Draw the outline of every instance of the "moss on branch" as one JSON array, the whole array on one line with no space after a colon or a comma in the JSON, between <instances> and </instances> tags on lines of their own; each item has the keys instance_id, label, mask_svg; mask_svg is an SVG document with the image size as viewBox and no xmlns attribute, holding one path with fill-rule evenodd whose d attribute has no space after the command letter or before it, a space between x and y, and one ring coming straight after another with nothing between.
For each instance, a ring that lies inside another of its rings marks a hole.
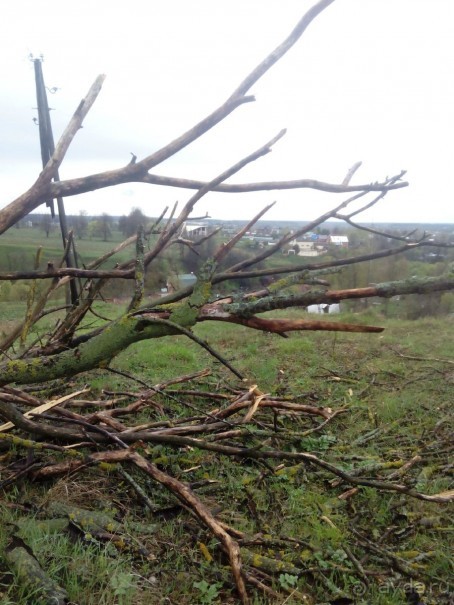
<instances>
[{"instance_id":1,"label":"moss on branch","mask_svg":"<svg viewBox=\"0 0 454 605\"><path fill-rule=\"evenodd\" d=\"M145 339L156 338L178 334L178 330L169 325L157 322L153 323L152 319L126 314L106 327L103 331L74 349L70 349L54 355L38 357L30 359L17 359L6 362L0 365L0 384L7 384L13 382L20 384L37 383L64 377L70 377L85 371L106 367L113 358L132 344Z\"/></svg>"},{"instance_id":2,"label":"moss on branch","mask_svg":"<svg viewBox=\"0 0 454 605\"><path fill-rule=\"evenodd\" d=\"M247 300L223 305L223 309L227 312L238 317L247 319L255 315L269 311L313 304L332 304L343 300L376 297L389 298L396 295L417 294L428 294L434 292L450 291L454 289L454 274L450 273L436 277L413 277L405 280L375 284L362 288L338 290L314 289L308 292L287 295L275 294L255 300Z\"/></svg>"},{"instance_id":3,"label":"moss on branch","mask_svg":"<svg viewBox=\"0 0 454 605\"><path fill-rule=\"evenodd\" d=\"M107 367L111 360L132 344L145 339L158 338L184 333L199 321L209 319L242 323L265 311L308 305L314 303L332 303L341 300L374 296L389 297L399 294L427 293L454 289L454 277L450 274L434 278L412 278L408 280L376 284L363 288L348 290L315 290L297 295L274 295L255 300L250 300L213 306L207 303L211 293L211 280L215 267L205 266L206 274L201 274L190 297L178 303L166 305L165 309L170 321L163 321L161 316L164 307L156 308L151 312L144 312L127 313L88 340L71 349L52 355L26 359L17 359L8 361L0 365L0 385L14 382L18 384L38 383L65 377L67 378L92 369ZM258 329L270 330L270 325L255 318L255 325L248 326ZM295 326L284 329L332 329L328 327ZM358 331L381 331L381 328L371 328ZM280 332L285 328L273 330Z\"/></svg>"}]
</instances>

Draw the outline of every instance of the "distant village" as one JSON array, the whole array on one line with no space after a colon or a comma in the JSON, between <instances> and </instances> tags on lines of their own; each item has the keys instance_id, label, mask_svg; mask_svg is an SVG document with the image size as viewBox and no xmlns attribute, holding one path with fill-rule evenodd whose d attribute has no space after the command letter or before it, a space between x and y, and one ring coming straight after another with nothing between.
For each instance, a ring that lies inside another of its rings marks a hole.
<instances>
[{"instance_id":1,"label":"distant village","mask_svg":"<svg viewBox=\"0 0 454 605\"><path fill-rule=\"evenodd\" d=\"M321 233L309 232L299 236L289 242L282 250L282 254L310 257L320 256L327 253L329 246L339 246L347 249L349 245L349 239L347 235L330 235L328 229L323 229ZM291 229L269 225L261 227L257 227L253 230L247 231L243 237L243 240L255 244L259 248L263 248L267 246L271 246L286 233L296 232L296 229ZM184 235L189 239L197 239L206 236L214 228L212 225L202 222L195 222L187 221L184 227ZM218 227L223 235L231 237L237 233L241 227L240 225L230 225L221 224Z\"/></svg>"},{"instance_id":2,"label":"distant village","mask_svg":"<svg viewBox=\"0 0 454 605\"><path fill-rule=\"evenodd\" d=\"M370 233L362 238L354 237L352 229L337 221L327 221L312 231L296 236L280 249L282 254L288 256L317 257L326 254L335 247L345 249L358 247L373 236ZM84 210L77 215L67 217L69 226L77 239L85 239L100 238L106 241L111 238L112 232L117 230L125 236L130 236L137 232L138 224L145 224L151 221L140 209L134 207L128 216L111 216L104 212L101 216L90 216ZM308 222L296 221L265 221L261 220L242 236L242 241L250 246L258 249L273 245L286 234L297 233ZM181 226L180 237L193 241L203 239L216 231L228 240L243 229L247 222L240 220L219 221L207 216L202 219L194 220L189 219ZM454 234L454 224L439 224L423 225L412 223L375 223L370 227L383 233L390 232L402 236L424 229L424 234L443 242L452 241ZM57 227L58 217L53 218L50 213L39 214L34 213L18 223L16 227L39 228L44 230L47 237ZM431 262L442 260L444 256L441 250L425 251L424 260Z\"/></svg>"},{"instance_id":3,"label":"distant village","mask_svg":"<svg viewBox=\"0 0 454 605\"><path fill-rule=\"evenodd\" d=\"M258 221L249 231L245 231L247 222L243 220L230 220L220 221L207 216L200 219L188 220L180 226L178 233L179 240L191 248L193 242L202 242L216 233L225 243L239 233L243 233L238 246L251 249L252 254L257 250L276 245L285 236L290 235L286 240L286 244L281 246L279 253L288 257L318 257L323 255L344 256L348 249L357 251L372 246L382 245L389 246L393 240L385 234L395 234L403 241L416 232L421 232L429 241L452 242L454 235L454 224L447 223L430 225L385 223L364 224L366 231L358 231L338 221L328 221L301 235L295 235L309 226L309 222L297 221ZM112 239L120 242L120 237L129 237L137 232L139 225L148 225L154 220L144 215L140 209L134 207L127 216L111 216L106 213L93 217L83 211L67 217L69 227L80 242L94 239L106 242ZM191 266L181 266L159 279L155 287L155 294L163 296L181 288L191 287L196 281L196 275L191 271ZM47 212L39 214L34 213L17 223L16 228L40 229L45 232L46 238L58 228L58 219ZM446 248L430 247L413 252L412 261L421 261L427 263L438 263L450 258L446 253ZM310 305L306 310L313 313L339 313L340 304L323 305Z\"/></svg>"},{"instance_id":4,"label":"distant village","mask_svg":"<svg viewBox=\"0 0 454 605\"><path fill-rule=\"evenodd\" d=\"M348 248L357 248L360 241L359 237L354 238L354 242L350 241L349 234L351 235L352 229L339 222L329 221L317 227L316 231L310 231L302 235L297 236L282 248L282 254L287 255L294 255L308 257L316 257L328 253L333 247ZM296 233L304 226L305 222L281 221L260 221L252 230L245 233L242 240L260 248L274 245L285 233ZM454 236L454 225L449 223L424 225L413 223L377 223L369 226L384 233L389 232L402 236L419 230L441 241L451 241ZM201 221L187 221L184 227L184 236L193 240L205 237L215 229L219 230L222 235L229 239L239 232L244 226L246 222L238 221L217 221L210 219ZM443 258L439 250L425 253L425 260L430 260L431 256L438 260ZM374 235L368 234L362 237L367 241Z\"/></svg>"}]
</instances>

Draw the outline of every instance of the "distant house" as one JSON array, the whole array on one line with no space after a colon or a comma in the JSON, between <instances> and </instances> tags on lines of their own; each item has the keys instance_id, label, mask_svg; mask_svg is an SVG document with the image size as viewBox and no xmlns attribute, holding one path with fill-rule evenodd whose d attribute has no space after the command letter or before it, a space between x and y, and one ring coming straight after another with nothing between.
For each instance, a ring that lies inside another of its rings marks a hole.
<instances>
[{"instance_id":1,"label":"distant house","mask_svg":"<svg viewBox=\"0 0 454 605\"><path fill-rule=\"evenodd\" d=\"M339 246L346 248L348 248L349 244L349 240L347 236L345 236L331 235L329 239L330 243L334 245Z\"/></svg>"},{"instance_id":2,"label":"distant house","mask_svg":"<svg viewBox=\"0 0 454 605\"><path fill-rule=\"evenodd\" d=\"M207 236L207 226L206 224L191 222L187 221L184 225L182 235L190 239L196 239Z\"/></svg>"},{"instance_id":3,"label":"distant house","mask_svg":"<svg viewBox=\"0 0 454 605\"><path fill-rule=\"evenodd\" d=\"M302 256L309 257L318 256L324 253L323 247L316 245L316 241L300 241L294 240L289 243L294 248L292 249L297 251L298 256ZM289 249L288 254L292 253Z\"/></svg>"}]
</instances>

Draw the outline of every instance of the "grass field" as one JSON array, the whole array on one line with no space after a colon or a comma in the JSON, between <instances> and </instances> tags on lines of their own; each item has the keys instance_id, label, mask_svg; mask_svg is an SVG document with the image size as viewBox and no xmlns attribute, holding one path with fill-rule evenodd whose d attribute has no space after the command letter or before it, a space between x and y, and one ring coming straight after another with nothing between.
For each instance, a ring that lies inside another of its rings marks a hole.
<instances>
[{"instance_id":1,"label":"grass field","mask_svg":"<svg viewBox=\"0 0 454 605\"><path fill-rule=\"evenodd\" d=\"M142 453L171 474L195 486L197 493L219 519L249 536L241 545L246 570L253 570L274 592L268 595L255 585L248 585L253 603L354 603L380 605L412 603L451 603L453 598L452 519L451 505L420 501L403 494L361 487L349 494L349 486L326 472L299 464L239 460L196 449L145 445ZM422 457L399 481L429 495L452 489L452 465L454 378L454 317L408 321L386 320L371 312L338 319L386 326L384 334L300 333L285 339L235 326L207 323L195 329L247 376L246 385L258 384L260 390L284 397L294 396L302 403L346 409L322 430L303 436L319 422L310 417L282 414L274 419L275 443L289 451L308 451L353 474L385 480L416 455ZM134 474L155 505L155 514L144 508L133 489L116 473L91 468L50 481L33 483L21 477L5 485L0 502L3 528L2 553L11 532L26 542L50 577L66 588L71 603L104 605L177 603L182 604L236 603L230 572L215 540L194 518L160 487ZM132 374L150 385L209 366L211 377L193 383L189 388L223 392L239 383L192 341L179 337L138 343L120 355L111 367ZM55 523L79 507L107 513L121 528L126 538L121 548L115 541L98 541L73 520L69 527ZM92 399L102 399L106 392L132 392L139 386L124 376L98 371L63 386L74 390L90 381ZM0 585L0 603L33 603L9 573L2 554ZM218 402L180 394L179 403L163 398L175 419L194 413L187 405L213 409ZM0 476L3 481L26 458L19 450L0 454ZM9 325L21 316L20 305L2 303L0 318ZM269 418L262 419L264 433L270 431ZM152 420L160 419L159 411L151 412Z\"/></svg>"},{"instance_id":2,"label":"grass field","mask_svg":"<svg viewBox=\"0 0 454 605\"><path fill-rule=\"evenodd\" d=\"M45 268L50 261L55 264L61 260L62 252L62 242L60 232L56 229L46 237L43 231L33 228L22 228L20 229L11 229L2 235L0 249L0 270L9 271L29 270L33 265L37 250L42 246L41 259L41 267ZM110 250L125 239L119 231L114 231L107 242L100 239L78 239L76 243L78 253L82 262L87 264ZM134 255L133 246L116 255L114 262L121 262Z\"/></svg>"}]
</instances>

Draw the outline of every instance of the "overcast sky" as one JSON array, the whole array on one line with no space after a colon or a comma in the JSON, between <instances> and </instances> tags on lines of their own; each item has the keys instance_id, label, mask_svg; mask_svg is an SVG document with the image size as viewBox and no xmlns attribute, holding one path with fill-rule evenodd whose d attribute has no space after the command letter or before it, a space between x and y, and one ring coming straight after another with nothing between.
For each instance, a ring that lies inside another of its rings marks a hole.
<instances>
[{"instance_id":1,"label":"overcast sky","mask_svg":"<svg viewBox=\"0 0 454 605\"><path fill-rule=\"evenodd\" d=\"M360 218L376 222L454 222L452 179L454 171L454 0L337 0L314 21L295 47L252 88L257 102L246 104L190 147L152 171L158 174L209 180L287 127L287 134L270 153L232 178L231 182L309 178L340 183L354 162L363 162L352 183L380 181L405 169L410 187L389 194L380 205ZM313 0L78 0L17 0L2 3L0 26L0 156L1 208L30 186L41 169L37 126L33 122L36 106L33 67L28 55L44 55L45 85L59 89L48 97L56 140L98 73L108 74L102 91L74 141L59 173L62 180L116 168L129 162L131 151L140 159L172 140L223 102L250 70L286 37ZM249 218L271 201L278 201L265 219L306 220L318 216L343 198L308 190L238 194L210 194L199 202L197 214L208 212L214 218ZM136 205L149 216L158 215L165 204L187 201L191 191L133 184L99 191L66 199L67 212L126 214Z\"/></svg>"}]
</instances>

